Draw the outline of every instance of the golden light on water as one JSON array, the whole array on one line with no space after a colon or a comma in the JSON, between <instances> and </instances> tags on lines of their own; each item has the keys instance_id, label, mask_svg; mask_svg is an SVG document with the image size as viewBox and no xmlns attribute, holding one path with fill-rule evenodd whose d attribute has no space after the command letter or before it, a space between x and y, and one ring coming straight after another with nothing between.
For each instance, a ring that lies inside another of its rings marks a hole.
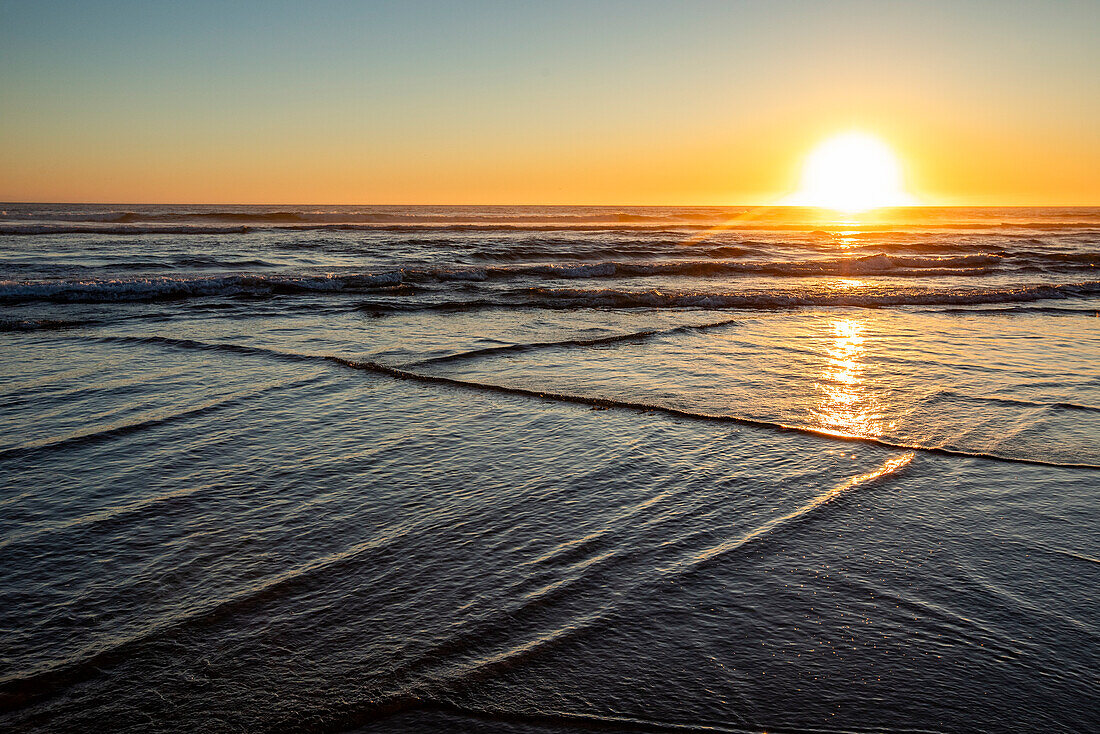
<instances>
[{"instance_id":1,"label":"golden light on water","mask_svg":"<svg viewBox=\"0 0 1100 734\"><path fill-rule=\"evenodd\" d=\"M699 552L694 557L694 562L703 562L746 544L770 532L777 527L807 514L812 511L861 485L887 477L900 471L910 464L917 454L911 451L905 454L891 458L874 470L852 477L838 484L788 513L771 519L763 523L747 534L723 542Z\"/></svg>"},{"instance_id":2,"label":"golden light on water","mask_svg":"<svg viewBox=\"0 0 1100 734\"><path fill-rule=\"evenodd\" d=\"M825 431L839 435L872 437L881 436L887 428L881 420L881 410L866 382L864 375L865 340L863 323L855 319L843 318L832 322L833 338L826 351L827 359L820 381L816 386L822 396L817 407L813 412L815 420Z\"/></svg>"},{"instance_id":3,"label":"golden light on water","mask_svg":"<svg viewBox=\"0 0 1100 734\"><path fill-rule=\"evenodd\" d=\"M806 157L799 190L785 200L788 205L824 208L849 214L863 212L874 208L913 205L917 201L904 189L901 165L891 148L877 137L861 132L849 132L832 137L819 145Z\"/></svg>"}]
</instances>

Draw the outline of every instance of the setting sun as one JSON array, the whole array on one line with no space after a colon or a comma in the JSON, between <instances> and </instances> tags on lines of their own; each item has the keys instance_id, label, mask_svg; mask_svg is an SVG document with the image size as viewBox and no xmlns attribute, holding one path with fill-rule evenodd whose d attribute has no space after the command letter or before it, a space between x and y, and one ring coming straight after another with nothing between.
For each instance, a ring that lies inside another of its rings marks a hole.
<instances>
[{"instance_id":1,"label":"setting sun","mask_svg":"<svg viewBox=\"0 0 1100 734\"><path fill-rule=\"evenodd\" d=\"M809 154L803 168L800 189L784 202L791 205L826 208L846 212L860 212L879 207L912 205L916 201L904 190L900 166L892 150L878 138L859 132L850 132L835 136L822 143Z\"/></svg>"}]
</instances>

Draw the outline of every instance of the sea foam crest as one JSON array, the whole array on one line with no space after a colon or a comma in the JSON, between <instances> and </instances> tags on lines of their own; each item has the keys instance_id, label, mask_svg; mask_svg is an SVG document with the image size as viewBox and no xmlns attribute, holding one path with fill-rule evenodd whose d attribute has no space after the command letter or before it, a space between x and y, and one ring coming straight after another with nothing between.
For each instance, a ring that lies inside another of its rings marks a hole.
<instances>
[{"instance_id":1,"label":"sea foam crest","mask_svg":"<svg viewBox=\"0 0 1100 734\"><path fill-rule=\"evenodd\" d=\"M399 284L402 280L402 272L395 271L375 274L296 276L260 275L231 275L188 278L170 277L154 277L100 280L28 282L0 281L0 302L15 302L40 300L60 302L103 302L136 301L221 295L262 295L276 293L317 292L334 292L375 288Z\"/></svg>"},{"instance_id":2,"label":"sea foam crest","mask_svg":"<svg viewBox=\"0 0 1100 734\"><path fill-rule=\"evenodd\" d=\"M1095 296L1100 294L1100 280L1077 283L1049 285L1041 284L995 288L933 288L890 293L873 292L815 293L779 292L740 293L720 292L685 292L653 290L636 291L619 289L528 288L516 293L522 305L550 308L694 308L725 309L792 308L814 306L882 307L886 306L1008 303Z\"/></svg>"}]
</instances>

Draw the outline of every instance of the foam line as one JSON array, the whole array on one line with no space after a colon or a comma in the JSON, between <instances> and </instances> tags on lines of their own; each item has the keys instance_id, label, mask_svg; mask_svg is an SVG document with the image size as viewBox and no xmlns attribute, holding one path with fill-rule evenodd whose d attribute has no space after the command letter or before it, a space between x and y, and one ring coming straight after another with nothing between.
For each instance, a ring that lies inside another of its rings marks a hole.
<instances>
[{"instance_id":1,"label":"foam line","mask_svg":"<svg viewBox=\"0 0 1100 734\"><path fill-rule=\"evenodd\" d=\"M736 424L787 432L806 434L824 438L868 444L895 450L918 451L935 454L1046 466L1083 469L1100 469L1100 465L1051 461L960 450L943 447L917 445L796 426L782 423L734 416L710 414L638 402L560 393L469 381L414 372L373 362L360 362L329 355L325 359L355 369L359 369L402 379L498 393L519 395L560 402L588 405L597 407L626 409L644 412L656 412L687 419Z\"/></svg>"},{"instance_id":2,"label":"foam line","mask_svg":"<svg viewBox=\"0 0 1100 734\"><path fill-rule=\"evenodd\" d=\"M740 323L735 319L727 319L719 321L696 325L688 324L665 329L657 329L585 339L572 339L556 341L536 342L490 347L420 360L405 364L405 367L447 363L506 353L525 352L548 348L565 348L579 346L595 346L619 342L644 340L650 337L690 331L702 331L718 327Z\"/></svg>"},{"instance_id":3,"label":"foam line","mask_svg":"<svg viewBox=\"0 0 1100 734\"><path fill-rule=\"evenodd\" d=\"M358 361L332 355L310 355L232 344L217 344L155 336L147 337L99 337L99 341L108 341L161 344L179 348L224 351L295 361L324 360L347 367L399 379L487 392L516 395L558 402L663 414L686 419L740 425L878 446L892 450L919 451L940 455L1074 469L1100 469L1100 465L1085 463L1061 462L1030 458L1004 456L990 453L890 441L878 438L846 434L827 430L736 416L698 412L648 403L562 393L463 380L411 371L402 367L391 366L371 361Z\"/></svg>"}]
</instances>

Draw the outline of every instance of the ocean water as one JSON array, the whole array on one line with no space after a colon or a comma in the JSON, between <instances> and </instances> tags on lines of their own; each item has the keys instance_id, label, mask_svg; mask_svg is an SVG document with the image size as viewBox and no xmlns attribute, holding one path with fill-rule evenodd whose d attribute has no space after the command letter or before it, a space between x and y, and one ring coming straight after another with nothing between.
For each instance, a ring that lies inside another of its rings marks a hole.
<instances>
[{"instance_id":1,"label":"ocean water","mask_svg":"<svg viewBox=\"0 0 1100 734\"><path fill-rule=\"evenodd\" d=\"M1100 209L909 209L832 219L805 209L698 208L49 206L0 204L0 487L0 728L24 732L438 732L710 731L735 732L1083 732L1100 730Z\"/></svg>"}]
</instances>

